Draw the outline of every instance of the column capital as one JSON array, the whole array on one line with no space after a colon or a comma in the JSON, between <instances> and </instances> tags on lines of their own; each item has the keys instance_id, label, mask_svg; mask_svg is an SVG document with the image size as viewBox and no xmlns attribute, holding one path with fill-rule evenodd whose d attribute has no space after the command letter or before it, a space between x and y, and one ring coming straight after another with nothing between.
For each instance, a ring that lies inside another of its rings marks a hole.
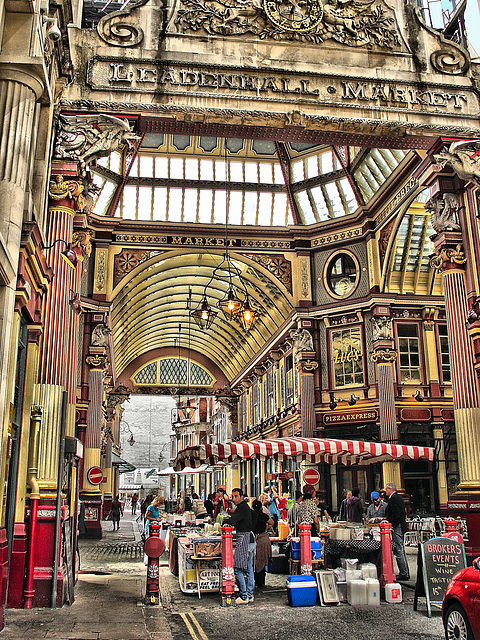
<instances>
[{"instance_id":1,"label":"column capital","mask_svg":"<svg viewBox=\"0 0 480 640\"><path fill-rule=\"evenodd\" d=\"M63 175L57 174L54 178L50 180L48 194L50 200L59 203L58 205L50 204L49 209L60 209L65 210L74 215L75 210L82 211L85 206L85 198L83 194L84 188L83 182L79 179L72 179L70 178L65 180Z\"/></svg>"},{"instance_id":2,"label":"column capital","mask_svg":"<svg viewBox=\"0 0 480 640\"><path fill-rule=\"evenodd\" d=\"M463 270L463 266L467 261L462 245L459 242L455 247L449 246L443 246L439 249L435 246L435 255L430 260L430 265L439 272L445 272L453 269L457 270L461 267Z\"/></svg>"},{"instance_id":3,"label":"column capital","mask_svg":"<svg viewBox=\"0 0 480 640\"><path fill-rule=\"evenodd\" d=\"M384 363L390 363L395 361L397 356L397 351L390 346L384 345L380 347L375 349L371 354L371 358L372 362L379 364Z\"/></svg>"},{"instance_id":4,"label":"column capital","mask_svg":"<svg viewBox=\"0 0 480 640\"><path fill-rule=\"evenodd\" d=\"M108 366L109 363L106 355L95 354L86 356L86 362L91 369L96 369L105 370Z\"/></svg>"},{"instance_id":5,"label":"column capital","mask_svg":"<svg viewBox=\"0 0 480 640\"><path fill-rule=\"evenodd\" d=\"M310 359L300 360L296 363L296 370L300 373L313 373L318 367L318 362Z\"/></svg>"}]
</instances>

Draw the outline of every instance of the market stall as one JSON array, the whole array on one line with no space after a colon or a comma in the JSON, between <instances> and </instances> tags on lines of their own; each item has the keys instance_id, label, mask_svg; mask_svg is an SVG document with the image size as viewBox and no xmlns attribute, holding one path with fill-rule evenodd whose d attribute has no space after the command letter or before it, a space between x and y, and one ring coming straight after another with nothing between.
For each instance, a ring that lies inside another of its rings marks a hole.
<instances>
[{"instance_id":1,"label":"market stall","mask_svg":"<svg viewBox=\"0 0 480 640\"><path fill-rule=\"evenodd\" d=\"M186 467L197 468L202 465L214 465L222 461L227 463L237 460L259 459L264 460L271 458L282 461L289 459L316 464L323 462L331 464L362 465L403 460L415 461L420 460L434 461L434 449L429 447L346 440L298 438L279 438L275 439L208 444L189 447L179 452L173 466L177 471ZM380 538L373 535L373 531L362 529L361 533L340 525L332 527L332 537L328 526L321 534L324 538L324 561L332 566L337 566L343 558L353 555L369 561L378 566L380 559Z\"/></svg>"}]
</instances>

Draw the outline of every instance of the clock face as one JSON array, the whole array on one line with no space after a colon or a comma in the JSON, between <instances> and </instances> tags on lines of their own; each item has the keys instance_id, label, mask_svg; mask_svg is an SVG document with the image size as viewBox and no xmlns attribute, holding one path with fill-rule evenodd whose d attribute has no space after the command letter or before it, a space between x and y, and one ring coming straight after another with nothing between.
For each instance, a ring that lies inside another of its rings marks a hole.
<instances>
[{"instance_id":1,"label":"clock face","mask_svg":"<svg viewBox=\"0 0 480 640\"><path fill-rule=\"evenodd\" d=\"M311 31L322 21L323 15L323 6L321 0L264 0L264 6L268 17L275 25L285 30L297 32L301 33Z\"/></svg>"}]
</instances>

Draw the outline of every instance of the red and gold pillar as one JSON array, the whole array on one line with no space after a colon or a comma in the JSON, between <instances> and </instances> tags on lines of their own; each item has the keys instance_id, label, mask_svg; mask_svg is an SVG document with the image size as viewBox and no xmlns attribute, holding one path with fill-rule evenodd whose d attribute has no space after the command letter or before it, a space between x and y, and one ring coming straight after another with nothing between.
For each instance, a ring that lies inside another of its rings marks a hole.
<instances>
[{"instance_id":1,"label":"red and gold pillar","mask_svg":"<svg viewBox=\"0 0 480 640\"><path fill-rule=\"evenodd\" d=\"M373 337L374 350L371 357L376 366L380 421L379 430L380 441L391 444L398 444L400 440L398 426L396 418L394 377L394 368L397 355L393 345L393 338L388 337L391 333L390 325L392 320L387 317L383 317L381 322L382 326L381 330L385 335L375 338L376 331L374 326ZM383 484L394 483L400 492L403 485L399 461L384 462L382 466L383 478Z\"/></svg>"},{"instance_id":2,"label":"red and gold pillar","mask_svg":"<svg viewBox=\"0 0 480 640\"><path fill-rule=\"evenodd\" d=\"M72 240L75 212L83 208L83 182L76 176L77 169L76 164L62 164L54 163L49 188L48 220L46 238L46 258L53 271L52 280L44 301L44 328L40 348L38 383L35 387L35 404L41 407L43 412L37 466L37 478L40 497L38 501L38 523L30 522L30 532L36 528L34 551L35 557L33 606L51 606L53 557L60 552L54 546L58 465L65 463L59 459L62 425L62 411L66 412L65 435L74 435L74 411L67 409L75 392L71 388L74 383L78 350L78 325L78 316L70 304L73 295L79 292L79 276L62 257L62 252ZM64 567L60 565L57 577L57 604L62 604ZM72 517L63 504L61 522ZM66 407L62 406L62 397L67 390Z\"/></svg>"},{"instance_id":3,"label":"red and gold pillar","mask_svg":"<svg viewBox=\"0 0 480 640\"><path fill-rule=\"evenodd\" d=\"M314 381L314 373L318 367L318 362L310 358L315 356L314 352L297 357L296 367L299 374L299 388L300 406L301 436L307 438L313 438L316 427L315 406Z\"/></svg>"},{"instance_id":4,"label":"red and gold pillar","mask_svg":"<svg viewBox=\"0 0 480 640\"><path fill-rule=\"evenodd\" d=\"M466 325L468 309L465 280L465 268L467 261L462 244L462 234L458 232L441 231L434 240L436 254L431 260L431 265L441 273L444 289L450 356L455 424L460 480L456 494L448 503L448 511L466 518L470 540L466 544L467 555L480 555L480 409L478 385L475 373L473 351Z\"/></svg>"}]
</instances>

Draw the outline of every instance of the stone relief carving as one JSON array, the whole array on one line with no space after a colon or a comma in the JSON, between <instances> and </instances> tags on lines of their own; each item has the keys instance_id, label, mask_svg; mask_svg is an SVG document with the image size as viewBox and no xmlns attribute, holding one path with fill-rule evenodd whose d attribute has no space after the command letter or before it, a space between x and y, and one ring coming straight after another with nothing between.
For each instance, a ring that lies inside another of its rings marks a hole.
<instances>
[{"instance_id":1,"label":"stone relief carving","mask_svg":"<svg viewBox=\"0 0 480 640\"><path fill-rule=\"evenodd\" d=\"M96 116L88 115L68 116L60 115L58 120L54 154L56 158L66 158L78 161L85 165L95 159L107 156L122 145L126 144L131 148L132 142L139 139L131 130L127 120L103 114Z\"/></svg>"},{"instance_id":2,"label":"stone relief carving","mask_svg":"<svg viewBox=\"0 0 480 640\"><path fill-rule=\"evenodd\" d=\"M102 324L97 324L91 334L91 346L102 346L106 347L109 343L109 338L111 331L106 325Z\"/></svg>"},{"instance_id":3,"label":"stone relief carving","mask_svg":"<svg viewBox=\"0 0 480 640\"><path fill-rule=\"evenodd\" d=\"M375 0L328 0L323 6L320 0L182 0L184 7L179 10L175 22L180 31L196 31L203 30L209 34L222 36L252 34L262 39L287 40L297 40L318 43L331 39L351 47L370 47L377 46L393 49L402 45L395 24L394 12Z\"/></svg>"},{"instance_id":4,"label":"stone relief carving","mask_svg":"<svg viewBox=\"0 0 480 640\"><path fill-rule=\"evenodd\" d=\"M438 233L442 231L461 231L458 214L460 206L460 201L457 195L450 193L444 193L441 197L430 199L425 205L425 209L431 212L431 223L435 231Z\"/></svg>"},{"instance_id":5,"label":"stone relief carving","mask_svg":"<svg viewBox=\"0 0 480 640\"><path fill-rule=\"evenodd\" d=\"M248 258L260 264L281 281L284 286L291 292L292 290L291 262L281 255L253 254L243 254Z\"/></svg>"},{"instance_id":6,"label":"stone relief carving","mask_svg":"<svg viewBox=\"0 0 480 640\"><path fill-rule=\"evenodd\" d=\"M313 340L312 336L308 330L304 329L301 329L291 334L295 341L295 347L298 352L304 351L308 351L313 352L314 350Z\"/></svg>"},{"instance_id":7,"label":"stone relief carving","mask_svg":"<svg viewBox=\"0 0 480 640\"><path fill-rule=\"evenodd\" d=\"M380 317L372 317L371 321L372 323L372 337L373 341L384 339L392 340L391 326L392 318L385 316Z\"/></svg>"},{"instance_id":8,"label":"stone relief carving","mask_svg":"<svg viewBox=\"0 0 480 640\"><path fill-rule=\"evenodd\" d=\"M480 139L475 140L453 142L448 149L445 149L434 157L437 162L449 163L461 179L473 183L477 186L480 186Z\"/></svg>"},{"instance_id":9,"label":"stone relief carving","mask_svg":"<svg viewBox=\"0 0 480 640\"><path fill-rule=\"evenodd\" d=\"M115 288L123 277L124 277L139 265L152 257L160 255L162 251L155 250L127 249L123 249L114 259L114 274L113 283Z\"/></svg>"},{"instance_id":10,"label":"stone relief carving","mask_svg":"<svg viewBox=\"0 0 480 640\"><path fill-rule=\"evenodd\" d=\"M121 47L132 47L141 43L144 37L143 30L137 25L124 20L131 14L133 10L146 4L149 0L140 0L137 2L128 6L123 10L115 11L104 17L100 20L97 26L97 32L101 39L111 45Z\"/></svg>"}]
</instances>

